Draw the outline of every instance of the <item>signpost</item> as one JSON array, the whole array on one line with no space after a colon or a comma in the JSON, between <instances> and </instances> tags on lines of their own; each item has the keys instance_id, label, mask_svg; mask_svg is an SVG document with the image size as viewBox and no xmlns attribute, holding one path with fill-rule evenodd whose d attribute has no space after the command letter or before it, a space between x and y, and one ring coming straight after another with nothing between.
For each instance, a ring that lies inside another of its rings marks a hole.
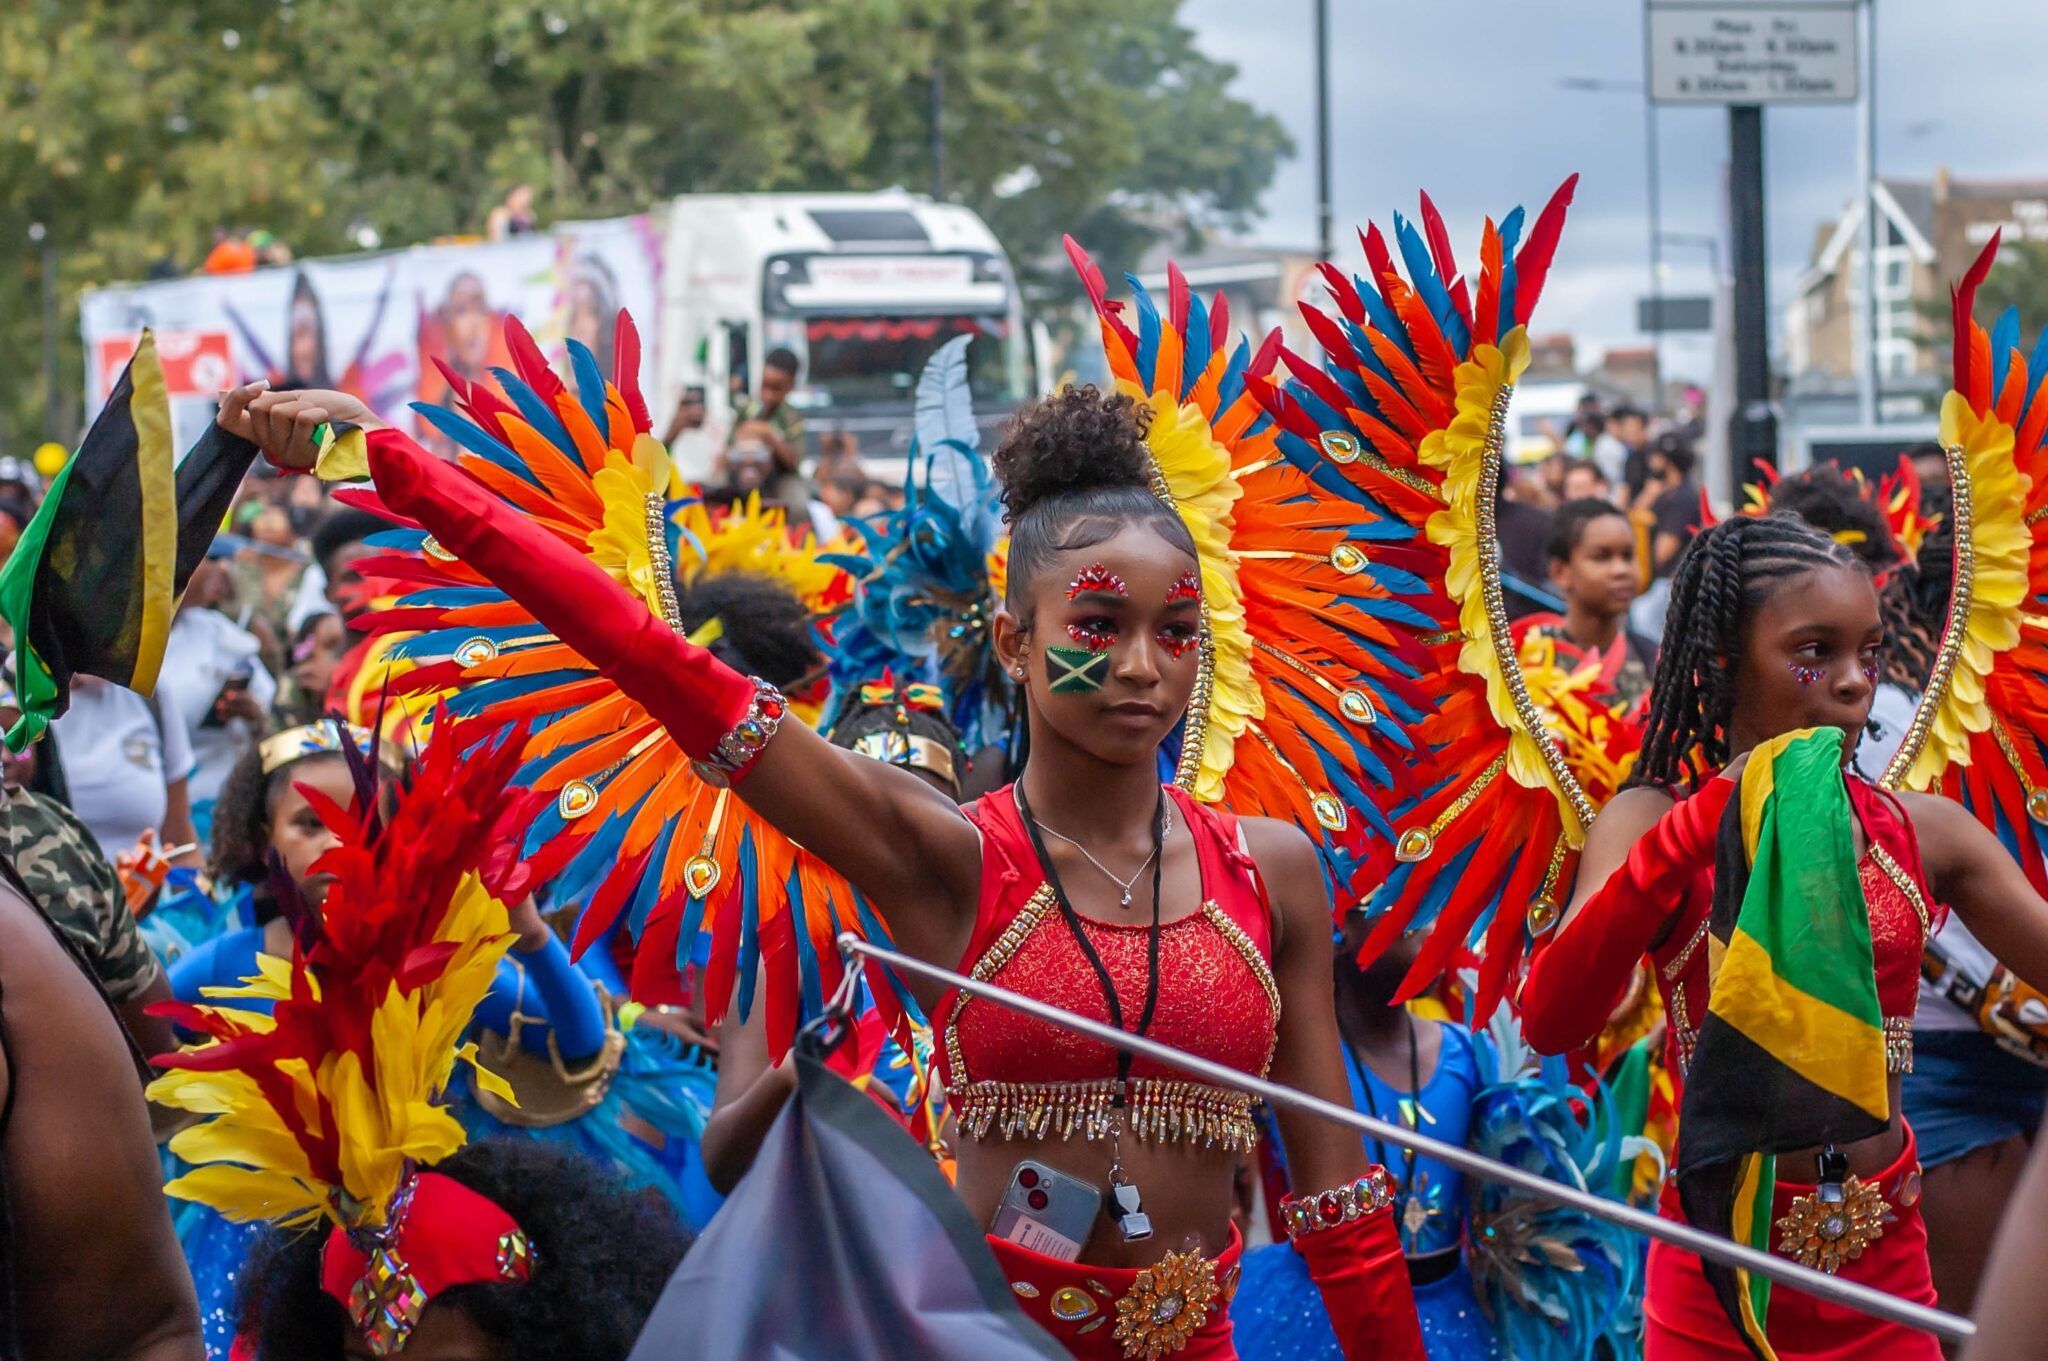
<instances>
[{"instance_id":1,"label":"signpost","mask_svg":"<svg viewBox=\"0 0 2048 1361\"><path fill-rule=\"evenodd\" d=\"M1708 332L1713 328L1713 299L1708 295L1688 296L1658 296L1637 299L1637 329L1648 334Z\"/></svg>"},{"instance_id":2,"label":"signpost","mask_svg":"<svg viewBox=\"0 0 2048 1361\"><path fill-rule=\"evenodd\" d=\"M1679 0L1646 0L1646 71L1651 99L1663 103L1727 105L1731 148L1728 201L1733 251L1733 326L1736 390L1729 426L1729 467L1746 471L1755 459L1777 464L1777 426L1769 389L1767 278L1763 158L1763 106L1768 103L1823 103L1853 101L1859 97L1858 0L1787 4L1737 0L1706 4Z\"/></svg>"},{"instance_id":3,"label":"signpost","mask_svg":"<svg viewBox=\"0 0 2048 1361\"><path fill-rule=\"evenodd\" d=\"M1648 13L1649 81L1652 98L1660 102L1738 104L1838 102L1855 100L1859 93L1855 5L1851 4L1721 4L1660 3L1653 0Z\"/></svg>"}]
</instances>

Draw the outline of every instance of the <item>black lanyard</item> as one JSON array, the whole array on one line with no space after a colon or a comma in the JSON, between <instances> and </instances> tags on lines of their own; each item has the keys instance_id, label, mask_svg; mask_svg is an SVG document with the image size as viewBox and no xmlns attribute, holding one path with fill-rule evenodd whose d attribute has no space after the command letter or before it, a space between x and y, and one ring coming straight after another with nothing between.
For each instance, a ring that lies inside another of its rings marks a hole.
<instances>
[{"instance_id":1,"label":"black lanyard","mask_svg":"<svg viewBox=\"0 0 2048 1361\"><path fill-rule=\"evenodd\" d=\"M1411 1098L1416 1114L1410 1128L1419 1130L1421 1115L1421 1085L1419 1079L1418 1043L1413 1013L1406 1013L1408 1039ZM1348 1037L1341 1037L1353 1062L1358 1068L1369 1114L1376 1119L1381 1118L1373 1091L1374 1074ZM1417 1151L1410 1145L1403 1148L1403 1175L1399 1190L1404 1201L1415 1193L1414 1180ZM1374 1141L1375 1160L1384 1167L1386 1162L1384 1145L1376 1135Z\"/></svg>"},{"instance_id":2,"label":"black lanyard","mask_svg":"<svg viewBox=\"0 0 2048 1361\"><path fill-rule=\"evenodd\" d=\"M1031 812L1020 780L1013 788L1014 797L1032 845L1064 919L1102 986L1110 1024L1124 1030L1123 1013L1114 981L1100 955L1083 928L1081 917L1072 907ZM1162 787L1153 822L1152 918L1148 931L1148 968L1145 1004L1132 1034L1145 1036L1154 1017L1160 984L1161 890L1163 867L1163 806L1166 795ZM1112 1105L1121 1108L1126 1104L1126 1089L1134 1055L1127 1049L1118 1048L1117 1088Z\"/></svg>"}]
</instances>

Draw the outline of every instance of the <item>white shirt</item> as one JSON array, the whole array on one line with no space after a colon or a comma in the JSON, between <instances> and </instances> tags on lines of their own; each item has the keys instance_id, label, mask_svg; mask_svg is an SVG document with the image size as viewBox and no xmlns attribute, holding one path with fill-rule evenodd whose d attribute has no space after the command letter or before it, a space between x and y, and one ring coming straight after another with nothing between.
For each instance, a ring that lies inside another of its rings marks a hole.
<instances>
[{"instance_id":1,"label":"white shirt","mask_svg":"<svg viewBox=\"0 0 2048 1361\"><path fill-rule=\"evenodd\" d=\"M189 777L195 764L183 717L162 697L153 712L150 701L125 688L82 675L74 680L68 712L50 725L74 812L93 834L108 859L133 849L144 829L161 830L168 803L167 784Z\"/></svg>"},{"instance_id":2,"label":"white shirt","mask_svg":"<svg viewBox=\"0 0 2048 1361\"><path fill-rule=\"evenodd\" d=\"M180 609L169 632L157 689L159 700L167 699L184 718L196 769L191 778L190 794L195 804L216 798L230 771L259 735L245 719L235 718L223 723L207 723L224 682L248 667L250 696L267 711L276 695L277 683L259 659L260 644L255 636L219 611L205 608Z\"/></svg>"}]
</instances>

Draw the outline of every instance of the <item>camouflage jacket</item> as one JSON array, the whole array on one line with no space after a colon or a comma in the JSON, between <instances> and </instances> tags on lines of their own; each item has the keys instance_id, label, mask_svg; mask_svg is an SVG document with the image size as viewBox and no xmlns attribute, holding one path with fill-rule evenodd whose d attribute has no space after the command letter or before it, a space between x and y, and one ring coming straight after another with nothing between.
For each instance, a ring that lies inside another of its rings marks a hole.
<instances>
[{"instance_id":1,"label":"camouflage jacket","mask_svg":"<svg viewBox=\"0 0 2048 1361\"><path fill-rule=\"evenodd\" d=\"M163 970L159 962L139 932L114 869L101 852L91 833L62 804L23 790L8 790L0 807L0 844L43 912L85 956L109 997L118 1004L143 995Z\"/></svg>"}]
</instances>

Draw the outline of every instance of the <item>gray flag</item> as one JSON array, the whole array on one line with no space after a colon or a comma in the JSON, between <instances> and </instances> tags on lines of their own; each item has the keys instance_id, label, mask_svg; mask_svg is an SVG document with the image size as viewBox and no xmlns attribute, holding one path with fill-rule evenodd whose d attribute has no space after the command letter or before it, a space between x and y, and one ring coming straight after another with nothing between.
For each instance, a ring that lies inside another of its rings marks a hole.
<instances>
[{"instance_id":1,"label":"gray flag","mask_svg":"<svg viewBox=\"0 0 2048 1361\"><path fill-rule=\"evenodd\" d=\"M767 1135L757 1160L673 1275L628 1361L781 1361L786 1358L879 1361L961 1357L979 1361L1064 1361L1068 1353L1018 1309L984 1237L929 1155L870 1098L825 1068L808 1031L797 1044L798 1090Z\"/></svg>"}]
</instances>

